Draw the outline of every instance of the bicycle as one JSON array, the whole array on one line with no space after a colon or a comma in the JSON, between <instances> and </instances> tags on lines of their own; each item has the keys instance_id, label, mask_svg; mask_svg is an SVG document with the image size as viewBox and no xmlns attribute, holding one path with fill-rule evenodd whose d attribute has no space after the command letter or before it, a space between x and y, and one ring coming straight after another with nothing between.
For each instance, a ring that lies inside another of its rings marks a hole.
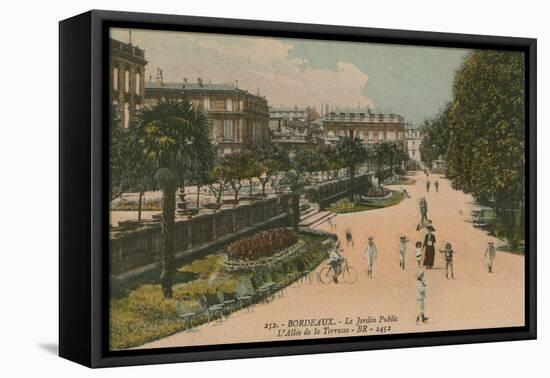
<instances>
[{"instance_id":1,"label":"bicycle","mask_svg":"<svg viewBox=\"0 0 550 378\"><path fill-rule=\"evenodd\" d=\"M335 278L342 277L343 282L350 284L353 284L357 279L358 275L356 269L352 267L348 264L347 259L345 259L339 273L335 274L334 268L330 264L326 266L320 271L318 277L320 283L327 284L331 282L335 282Z\"/></svg>"}]
</instances>

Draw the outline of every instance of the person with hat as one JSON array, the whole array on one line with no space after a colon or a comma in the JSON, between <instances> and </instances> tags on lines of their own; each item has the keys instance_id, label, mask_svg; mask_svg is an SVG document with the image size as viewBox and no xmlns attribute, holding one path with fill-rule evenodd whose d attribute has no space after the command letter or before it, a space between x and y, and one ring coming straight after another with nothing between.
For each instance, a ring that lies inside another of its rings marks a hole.
<instances>
[{"instance_id":1,"label":"person with hat","mask_svg":"<svg viewBox=\"0 0 550 378\"><path fill-rule=\"evenodd\" d=\"M487 263L488 271L489 273L493 273L493 261L496 255L496 250L494 244L494 242L490 241L489 240L488 245L488 246L485 251L485 256Z\"/></svg>"},{"instance_id":2,"label":"person with hat","mask_svg":"<svg viewBox=\"0 0 550 378\"><path fill-rule=\"evenodd\" d=\"M417 284L416 297L417 301L418 313L416 320L417 326L420 322L425 323L428 319L424 313L425 309L425 305L426 287L424 280L424 272L420 271L417 275Z\"/></svg>"},{"instance_id":3,"label":"person with hat","mask_svg":"<svg viewBox=\"0 0 550 378\"><path fill-rule=\"evenodd\" d=\"M405 260L406 250L407 244L409 241L406 236L405 237L404 235L400 237L400 244L399 248L400 260L400 268L404 270L405 268Z\"/></svg>"},{"instance_id":4,"label":"person with hat","mask_svg":"<svg viewBox=\"0 0 550 378\"><path fill-rule=\"evenodd\" d=\"M429 192L430 187L430 183L431 184L429 180L427 180L426 183L426 191Z\"/></svg>"},{"instance_id":5,"label":"person with hat","mask_svg":"<svg viewBox=\"0 0 550 378\"><path fill-rule=\"evenodd\" d=\"M436 239L434 233L435 229L432 225L428 225L427 228L428 232L425 236L423 246L424 252L425 250L424 257L424 265L427 269L431 269L434 265L435 253L435 247Z\"/></svg>"},{"instance_id":6,"label":"person with hat","mask_svg":"<svg viewBox=\"0 0 550 378\"><path fill-rule=\"evenodd\" d=\"M434 185L436 193L437 191L438 193L439 183L439 182L436 178Z\"/></svg>"},{"instance_id":7,"label":"person with hat","mask_svg":"<svg viewBox=\"0 0 550 378\"><path fill-rule=\"evenodd\" d=\"M451 278L454 279L453 266L453 257L454 251L453 251L451 243L446 243L445 248L444 250L440 250L440 253L444 253L445 260L446 264L445 268L446 276L447 280L449 277L449 268L451 273Z\"/></svg>"},{"instance_id":8,"label":"person with hat","mask_svg":"<svg viewBox=\"0 0 550 378\"><path fill-rule=\"evenodd\" d=\"M369 278L373 278L373 266L374 262L377 258L377 249L375 244L374 243L373 239L374 239L372 235L368 237L368 241L367 246L364 253L364 257L367 261L367 265L368 275Z\"/></svg>"}]
</instances>

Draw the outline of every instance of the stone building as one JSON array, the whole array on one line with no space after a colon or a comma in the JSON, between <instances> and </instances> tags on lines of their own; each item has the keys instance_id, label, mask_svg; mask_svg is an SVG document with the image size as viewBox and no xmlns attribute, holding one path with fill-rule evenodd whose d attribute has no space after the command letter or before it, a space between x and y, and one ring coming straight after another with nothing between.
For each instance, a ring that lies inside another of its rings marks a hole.
<instances>
[{"instance_id":1,"label":"stone building","mask_svg":"<svg viewBox=\"0 0 550 378\"><path fill-rule=\"evenodd\" d=\"M135 114L143 104L145 85L144 75L147 62L145 58L145 51L130 43L126 43L110 38L110 79L109 81L110 101L116 112L119 126L128 128L131 124Z\"/></svg>"},{"instance_id":2,"label":"stone building","mask_svg":"<svg viewBox=\"0 0 550 378\"><path fill-rule=\"evenodd\" d=\"M269 116L267 100L258 94L254 95L247 91L239 88L237 84L205 83L200 77L194 84L184 78L182 82L164 82L162 70L157 70L157 76L154 81L150 79L145 85L146 104L153 104L160 99L177 99L184 98L196 107L204 109L209 114L212 142L218 146L219 155L226 155L239 152L245 144L267 140L269 136Z\"/></svg>"},{"instance_id":3,"label":"stone building","mask_svg":"<svg viewBox=\"0 0 550 378\"><path fill-rule=\"evenodd\" d=\"M348 109L328 112L323 116L323 135L326 144L336 144L341 139L347 136L354 137L359 137L365 144L369 144L394 141L404 143L405 125L403 117L395 114L372 113L369 109Z\"/></svg>"},{"instance_id":4,"label":"stone building","mask_svg":"<svg viewBox=\"0 0 550 378\"><path fill-rule=\"evenodd\" d=\"M407 124L405 128L405 146L411 163L415 165L417 169L423 167L421 155L420 150L420 146L423 139L423 135L422 131L418 128L413 127L412 124Z\"/></svg>"},{"instance_id":5,"label":"stone building","mask_svg":"<svg viewBox=\"0 0 550 378\"><path fill-rule=\"evenodd\" d=\"M314 109L309 107L303 108L296 107L282 107L269 109L269 127L271 134L271 142L285 146L291 150L304 146L311 146L317 143L317 137L320 133L320 128L314 121L320 117Z\"/></svg>"}]
</instances>

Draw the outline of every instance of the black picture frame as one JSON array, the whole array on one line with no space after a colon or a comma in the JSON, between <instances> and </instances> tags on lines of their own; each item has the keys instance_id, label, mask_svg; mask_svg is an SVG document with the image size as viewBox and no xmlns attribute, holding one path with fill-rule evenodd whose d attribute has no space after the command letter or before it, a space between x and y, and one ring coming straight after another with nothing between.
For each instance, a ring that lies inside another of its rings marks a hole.
<instances>
[{"instance_id":1,"label":"black picture frame","mask_svg":"<svg viewBox=\"0 0 550 378\"><path fill-rule=\"evenodd\" d=\"M101 367L288 355L489 342L535 339L537 327L536 308L536 63L536 39L365 28L228 19L93 10L60 22L59 53L60 180L59 271L59 356L90 367ZM119 27L313 39L371 42L408 45L515 50L524 52L526 61L526 224L525 289L525 327L520 327L339 338L154 349L115 351L108 351L108 187L108 135L106 131L108 101L108 32L109 27Z\"/></svg>"}]
</instances>

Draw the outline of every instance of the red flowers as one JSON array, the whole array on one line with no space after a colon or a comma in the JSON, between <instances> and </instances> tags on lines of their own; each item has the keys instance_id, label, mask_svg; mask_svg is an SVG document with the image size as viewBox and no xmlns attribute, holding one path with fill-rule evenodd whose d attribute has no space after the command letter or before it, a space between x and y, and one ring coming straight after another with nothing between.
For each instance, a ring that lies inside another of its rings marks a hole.
<instances>
[{"instance_id":1,"label":"red flowers","mask_svg":"<svg viewBox=\"0 0 550 378\"><path fill-rule=\"evenodd\" d=\"M281 228L277 228L255 234L249 237L241 239L232 243L226 247L229 259L251 260L264 257L268 257L283 249L287 248L296 243L298 239L297 235L294 231Z\"/></svg>"}]
</instances>

